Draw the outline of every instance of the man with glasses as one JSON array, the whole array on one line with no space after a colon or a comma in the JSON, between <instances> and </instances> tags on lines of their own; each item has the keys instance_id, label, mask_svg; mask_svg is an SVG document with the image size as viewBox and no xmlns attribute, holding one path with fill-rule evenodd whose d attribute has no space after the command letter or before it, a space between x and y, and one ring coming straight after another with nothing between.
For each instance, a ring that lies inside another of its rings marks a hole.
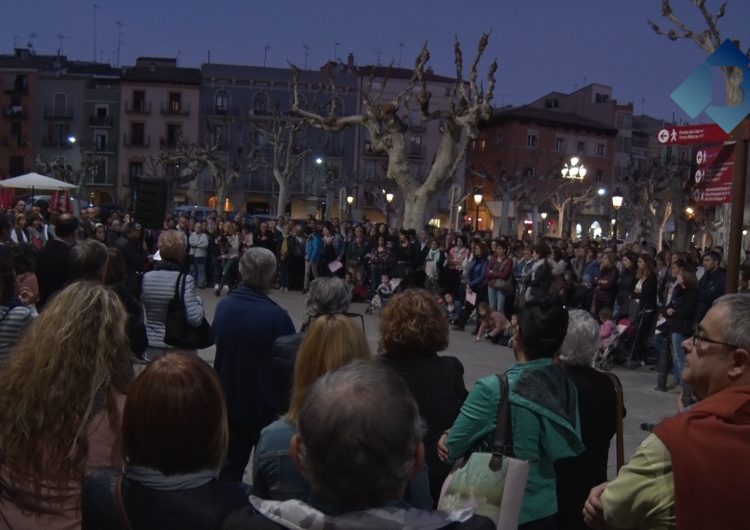
<instances>
[{"instance_id":1,"label":"man with glasses","mask_svg":"<svg viewBox=\"0 0 750 530\"><path fill-rule=\"evenodd\" d=\"M750 505L747 501L747 481L750 476L750 297L746 294L729 294L717 299L697 326L694 335L683 342L686 353L682 379L691 385L699 401L688 410L664 421L655 427L614 481L593 487L584 508L584 515L589 525L596 528L677 528L684 530L716 528L736 529L745 528L750 520Z\"/></svg>"}]
</instances>

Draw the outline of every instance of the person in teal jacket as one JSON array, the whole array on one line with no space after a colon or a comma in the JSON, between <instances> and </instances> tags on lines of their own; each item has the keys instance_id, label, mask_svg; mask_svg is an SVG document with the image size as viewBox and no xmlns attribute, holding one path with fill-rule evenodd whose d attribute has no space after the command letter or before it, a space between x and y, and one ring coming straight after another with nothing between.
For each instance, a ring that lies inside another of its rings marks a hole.
<instances>
[{"instance_id":1,"label":"person in teal jacket","mask_svg":"<svg viewBox=\"0 0 750 530\"><path fill-rule=\"evenodd\" d=\"M559 299L546 298L528 302L518 315L518 324L514 330L514 354L518 362L506 372L509 384L515 458L530 461L530 470L519 522L519 530L554 529L557 510L555 460L578 455L585 449L582 442L576 391L574 384L553 360L567 332L568 315ZM441 438L438 449L441 458L451 461L477 450L486 451L491 450L501 392L498 377L492 375L479 380L469 395L452 427Z\"/></svg>"}]
</instances>

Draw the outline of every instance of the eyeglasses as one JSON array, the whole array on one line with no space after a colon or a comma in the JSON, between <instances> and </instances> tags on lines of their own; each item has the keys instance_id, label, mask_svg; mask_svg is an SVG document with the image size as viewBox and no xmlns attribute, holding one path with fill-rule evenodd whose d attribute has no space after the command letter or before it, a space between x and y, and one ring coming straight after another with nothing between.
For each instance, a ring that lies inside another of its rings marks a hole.
<instances>
[{"instance_id":1,"label":"eyeglasses","mask_svg":"<svg viewBox=\"0 0 750 530\"><path fill-rule=\"evenodd\" d=\"M733 349L738 349L741 347L736 345L712 339L701 335L699 330L697 326L694 326L692 339L693 347L697 347L697 342L700 341L704 343L711 344L715 344L727 347Z\"/></svg>"}]
</instances>

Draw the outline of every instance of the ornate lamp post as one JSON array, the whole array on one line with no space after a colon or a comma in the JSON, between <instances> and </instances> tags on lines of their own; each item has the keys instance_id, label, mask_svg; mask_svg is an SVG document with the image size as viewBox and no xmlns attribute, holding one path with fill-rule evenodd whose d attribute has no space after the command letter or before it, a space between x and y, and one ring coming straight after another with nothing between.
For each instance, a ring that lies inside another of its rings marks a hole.
<instances>
[{"instance_id":1,"label":"ornate lamp post","mask_svg":"<svg viewBox=\"0 0 750 530\"><path fill-rule=\"evenodd\" d=\"M542 220L542 237L546 236L546 221L548 214L546 211L544 211L540 213Z\"/></svg>"},{"instance_id":2,"label":"ornate lamp post","mask_svg":"<svg viewBox=\"0 0 750 530\"><path fill-rule=\"evenodd\" d=\"M616 242L617 238L617 232L618 224L619 210L623 203L623 197L618 187L611 197L612 205L615 210L615 217L613 227L613 238Z\"/></svg>"},{"instance_id":3,"label":"ornate lamp post","mask_svg":"<svg viewBox=\"0 0 750 530\"><path fill-rule=\"evenodd\" d=\"M565 164L561 171L562 177L565 179L576 181L583 181L587 173L587 170L578 157L575 156L570 159L569 163ZM572 241L572 199L568 199L568 206L569 213L568 218L568 233Z\"/></svg>"},{"instance_id":4,"label":"ornate lamp post","mask_svg":"<svg viewBox=\"0 0 750 530\"><path fill-rule=\"evenodd\" d=\"M479 231L478 230L479 218L479 210L480 202L481 204L483 198L482 193L478 190L476 190L473 196L474 201L476 205L475 226L475 232Z\"/></svg>"},{"instance_id":5,"label":"ornate lamp post","mask_svg":"<svg viewBox=\"0 0 750 530\"><path fill-rule=\"evenodd\" d=\"M352 219L352 214L351 216L352 209L352 205L354 201L354 197L350 195L346 197L346 201L348 205L348 218L350 222Z\"/></svg>"},{"instance_id":6,"label":"ornate lamp post","mask_svg":"<svg viewBox=\"0 0 750 530\"><path fill-rule=\"evenodd\" d=\"M390 220L391 204L392 200L393 202L394 194L389 192L384 196L386 197L387 205L387 215L386 224L390 230Z\"/></svg>"}]
</instances>

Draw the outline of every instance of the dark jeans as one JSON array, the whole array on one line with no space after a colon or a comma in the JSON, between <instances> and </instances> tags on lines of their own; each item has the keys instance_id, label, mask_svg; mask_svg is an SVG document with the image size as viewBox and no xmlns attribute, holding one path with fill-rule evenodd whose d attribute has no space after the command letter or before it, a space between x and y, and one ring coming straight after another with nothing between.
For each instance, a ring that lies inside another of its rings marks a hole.
<instances>
[{"instance_id":1,"label":"dark jeans","mask_svg":"<svg viewBox=\"0 0 750 530\"><path fill-rule=\"evenodd\" d=\"M557 526L555 517L554 516L548 517L529 522L518 526L518 530L557 530Z\"/></svg>"},{"instance_id":2,"label":"dark jeans","mask_svg":"<svg viewBox=\"0 0 750 530\"><path fill-rule=\"evenodd\" d=\"M282 258L279 263L279 286L282 288L289 288L289 258Z\"/></svg>"},{"instance_id":3,"label":"dark jeans","mask_svg":"<svg viewBox=\"0 0 750 530\"><path fill-rule=\"evenodd\" d=\"M227 455L224 465L218 479L229 482L242 482L243 476L251 455L251 453L259 438L261 429L257 427L253 427L246 425L240 425L230 421L229 424L229 435Z\"/></svg>"}]
</instances>

